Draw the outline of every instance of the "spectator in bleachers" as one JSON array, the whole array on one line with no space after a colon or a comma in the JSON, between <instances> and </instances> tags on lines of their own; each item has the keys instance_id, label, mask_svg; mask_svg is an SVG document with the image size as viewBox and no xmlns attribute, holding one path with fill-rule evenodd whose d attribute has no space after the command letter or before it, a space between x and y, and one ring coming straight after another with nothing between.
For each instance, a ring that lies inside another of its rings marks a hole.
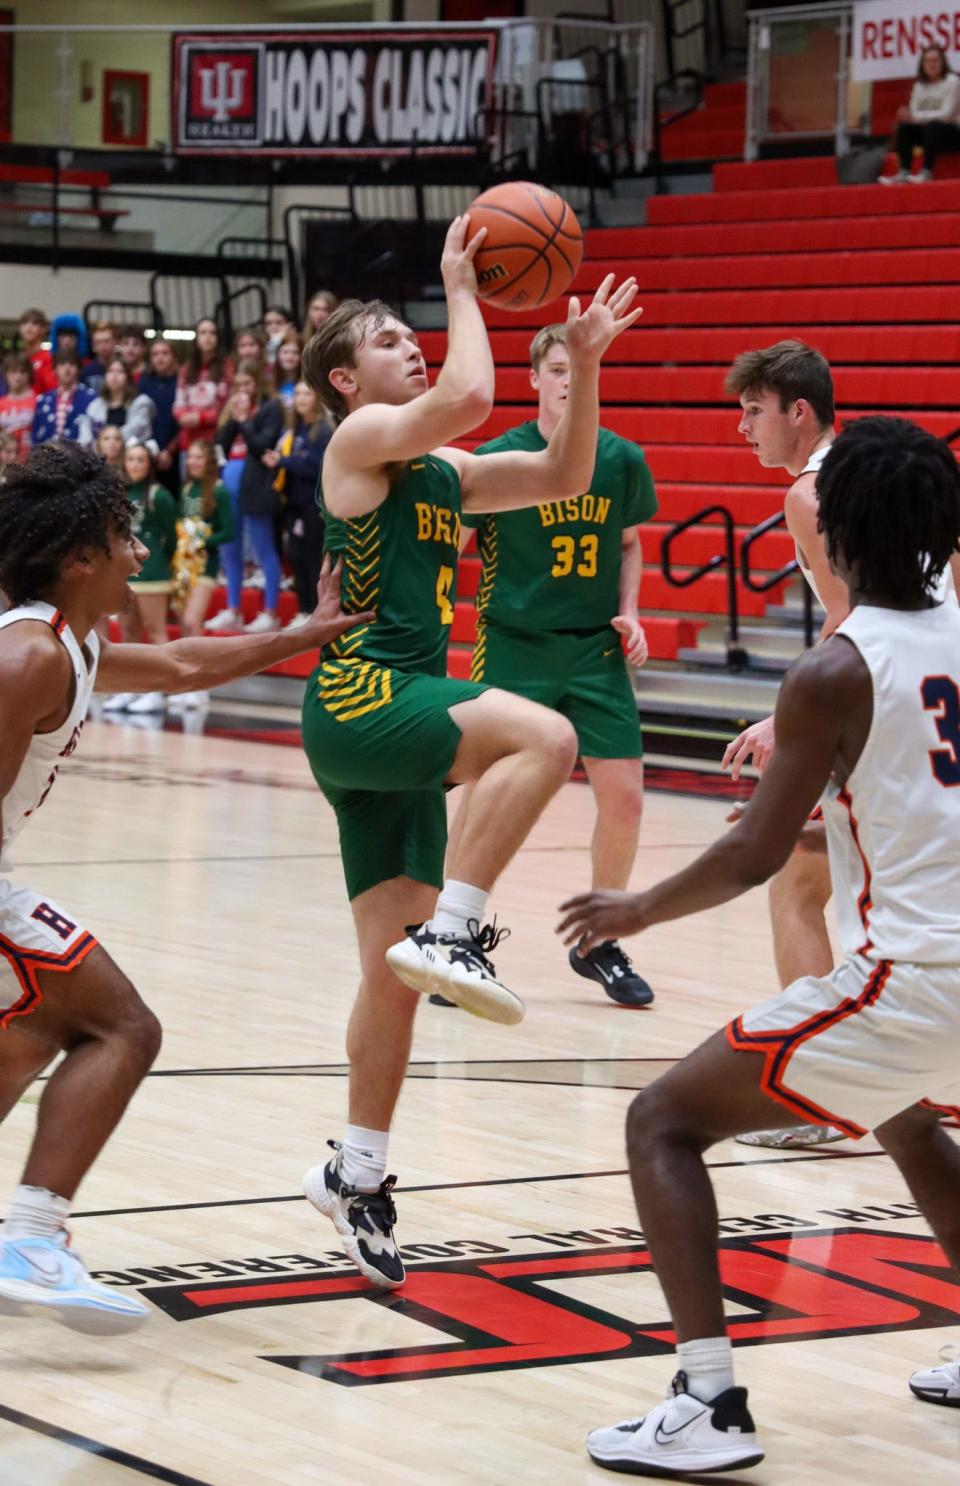
<instances>
[{"instance_id":1,"label":"spectator in bleachers","mask_svg":"<svg viewBox=\"0 0 960 1486\"><path fill-rule=\"evenodd\" d=\"M298 628L308 620L316 604L316 594L323 554L324 524L316 501L324 453L332 433L319 398L305 381L296 384L293 405L286 413L287 428L278 450L267 451L263 456L264 465L277 471L277 485L284 497L284 523L287 539L287 557L294 580L299 610L289 627Z\"/></svg>"},{"instance_id":2,"label":"spectator in bleachers","mask_svg":"<svg viewBox=\"0 0 960 1486\"><path fill-rule=\"evenodd\" d=\"M143 327L133 324L129 324L121 329L118 347L119 354L127 365L133 385L136 386L147 365L147 342Z\"/></svg>"},{"instance_id":3,"label":"spectator in bleachers","mask_svg":"<svg viewBox=\"0 0 960 1486\"><path fill-rule=\"evenodd\" d=\"M104 376L107 364L116 350L116 339L114 329L109 321L99 321L94 325L91 338L93 355L82 368L81 381L97 396L102 392Z\"/></svg>"},{"instance_id":4,"label":"spectator in bleachers","mask_svg":"<svg viewBox=\"0 0 960 1486\"><path fill-rule=\"evenodd\" d=\"M940 153L960 150L960 77L950 69L945 49L933 44L923 51L909 103L898 110L895 144L900 167L894 175L882 175L879 179L884 185L903 182L922 183L931 180L936 157ZM910 172L914 149L919 146L923 152L923 168Z\"/></svg>"},{"instance_id":5,"label":"spectator in bleachers","mask_svg":"<svg viewBox=\"0 0 960 1486\"><path fill-rule=\"evenodd\" d=\"M173 346L165 338L158 336L150 342L148 367L140 379L139 392L150 400L154 408L152 441L157 445L156 470L160 481L176 498L180 488L180 475L178 454L179 429L173 412L178 386L178 365Z\"/></svg>"},{"instance_id":6,"label":"spectator in bleachers","mask_svg":"<svg viewBox=\"0 0 960 1486\"><path fill-rule=\"evenodd\" d=\"M213 443L221 412L229 396L232 373L231 363L222 353L218 328L214 319L204 318L197 322L194 340L188 351L178 376L177 392L173 411L180 430L179 439L182 466L183 457L191 442L199 438Z\"/></svg>"},{"instance_id":7,"label":"spectator in bleachers","mask_svg":"<svg viewBox=\"0 0 960 1486\"><path fill-rule=\"evenodd\" d=\"M291 312L285 307L271 304L265 311L263 321L267 338L266 353L266 364L271 367L275 365L278 348L288 329L294 329Z\"/></svg>"},{"instance_id":8,"label":"spectator in bleachers","mask_svg":"<svg viewBox=\"0 0 960 1486\"><path fill-rule=\"evenodd\" d=\"M302 347L300 337L291 327L284 335L278 347L273 377L276 393L287 410L293 407L295 389L300 378Z\"/></svg>"},{"instance_id":9,"label":"spectator in bleachers","mask_svg":"<svg viewBox=\"0 0 960 1486\"><path fill-rule=\"evenodd\" d=\"M107 424L102 428L95 442L95 449L112 469L121 472L123 464L124 445L121 431L117 426Z\"/></svg>"},{"instance_id":10,"label":"spectator in bleachers","mask_svg":"<svg viewBox=\"0 0 960 1486\"><path fill-rule=\"evenodd\" d=\"M235 500L236 538L221 548L228 588L228 606L205 627L214 632L236 628L241 624L241 606L244 569L244 534L248 531L265 580L264 608L245 629L255 634L279 628L278 605L281 570L274 534L274 522L280 502L274 487L274 472L263 457L275 448L283 432L284 410L280 400L267 396L257 367L242 362L234 379L232 394L224 410L216 441L228 461L224 468L224 482ZM228 479L228 471L242 458L239 481Z\"/></svg>"},{"instance_id":11,"label":"spectator in bleachers","mask_svg":"<svg viewBox=\"0 0 960 1486\"><path fill-rule=\"evenodd\" d=\"M312 296L307 306L307 311L301 333L301 340L304 345L317 331L337 306L339 302L337 297L331 290L321 289Z\"/></svg>"},{"instance_id":12,"label":"spectator in bleachers","mask_svg":"<svg viewBox=\"0 0 960 1486\"><path fill-rule=\"evenodd\" d=\"M261 327L254 325L243 327L234 338L233 353L234 364L238 365L242 362L252 363L264 369L266 363L266 336Z\"/></svg>"},{"instance_id":13,"label":"spectator in bleachers","mask_svg":"<svg viewBox=\"0 0 960 1486\"><path fill-rule=\"evenodd\" d=\"M197 439L186 452L184 489L181 495L177 550L174 562L174 582L183 589L180 624L184 637L200 636L216 582L220 559L220 547L233 539L235 533L233 509L229 494L219 478L218 462L214 446ZM206 692L180 694L175 700L180 707L192 708L204 705L210 700Z\"/></svg>"},{"instance_id":14,"label":"spectator in bleachers","mask_svg":"<svg viewBox=\"0 0 960 1486\"><path fill-rule=\"evenodd\" d=\"M103 394L92 400L81 422L79 441L84 444L93 442L103 427L109 424L119 428L124 444L149 444L153 438L153 425L156 408L150 397L139 391L132 381L128 365L121 355L115 354L106 367Z\"/></svg>"},{"instance_id":15,"label":"spectator in bleachers","mask_svg":"<svg viewBox=\"0 0 960 1486\"><path fill-rule=\"evenodd\" d=\"M59 350L74 350L78 355L82 368L87 359L89 349L87 327L81 316L70 314L62 314L54 318L50 328L51 351L54 357Z\"/></svg>"},{"instance_id":16,"label":"spectator in bleachers","mask_svg":"<svg viewBox=\"0 0 960 1486\"><path fill-rule=\"evenodd\" d=\"M36 408L37 396L31 385L32 370L29 359L23 352L14 352L5 356L3 364L7 389L0 401L0 432L14 436L18 462L24 461L30 448L32 423Z\"/></svg>"},{"instance_id":17,"label":"spectator in bleachers","mask_svg":"<svg viewBox=\"0 0 960 1486\"><path fill-rule=\"evenodd\" d=\"M38 397L57 388L57 382L51 352L42 345L48 336L49 323L45 314L38 308L27 308L20 317L19 333L23 348L31 363L33 389Z\"/></svg>"},{"instance_id":18,"label":"spectator in bleachers","mask_svg":"<svg viewBox=\"0 0 960 1486\"><path fill-rule=\"evenodd\" d=\"M15 435L8 433L0 433L0 487L6 482L7 474L11 467L18 463L18 447ZM0 604L0 612L2 612L2 604Z\"/></svg>"},{"instance_id":19,"label":"spectator in bleachers","mask_svg":"<svg viewBox=\"0 0 960 1486\"><path fill-rule=\"evenodd\" d=\"M141 443L131 443L125 449L123 457L123 478L133 507L132 534L149 549L149 555L139 574L129 580L133 601L128 611L119 617L123 639L138 642L145 636L150 643L161 644L167 642L167 612L172 584L172 564L176 547L176 506L171 494L155 481L152 449ZM126 710L132 713L152 713L162 711L166 705L166 697L158 691L135 696L123 692L110 697L104 702L104 711Z\"/></svg>"},{"instance_id":20,"label":"spectator in bleachers","mask_svg":"<svg viewBox=\"0 0 960 1486\"><path fill-rule=\"evenodd\" d=\"M31 430L31 444L35 446L53 439L79 440L84 423L83 418L94 399L88 388L79 385L80 363L76 351L58 351L55 358L56 390L45 393L38 398Z\"/></svg>"}]
</instances>

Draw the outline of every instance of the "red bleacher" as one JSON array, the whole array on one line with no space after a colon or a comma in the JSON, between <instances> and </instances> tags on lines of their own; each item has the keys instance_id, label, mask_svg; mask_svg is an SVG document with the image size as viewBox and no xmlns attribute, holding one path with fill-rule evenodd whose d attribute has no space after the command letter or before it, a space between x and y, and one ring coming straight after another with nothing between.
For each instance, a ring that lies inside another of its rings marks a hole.
<instances>
[{"instance_id":1,"label":"red bleacher","mask_svg":"<svg viewBox=\"0 0 960 1486\"><path fill-rule=\"evenodd\" d=\"M724 372L737 352L793 336L821 348L834 368L840 418L884 410L910 416L937 435L948 435L960 422L960 182L890 187L838 187L832 160L717 165L715 194L653 199L649 204L650 228L601 229L588 233L585 264L573 289L587 293L609 271L638 274L645 313L641 323L613 347L602 375L603 424L643 445L658 487L658 518L643 530L644 564L641 602L656 638L653 653L667 658L690 644L689 620L726 612L725 576L713 573L687 590L668 586L660 571L661 544L670 526L717 502L734 511L738 545L751 527L781 510L787 474L760 466L737 432L738 408L722 391ZM536 326L565 318L565 300L541 310L514 315L486 310L497 371L497 409L465 442L470 446L536 414L528 372L529 343ZM681 572L706 561L722 547L716 525L698 524L676 540L672 559ZM779 528L756 545L756 567L774 572L793 556L789 535ZM427 330L420 338L430 366L440 365L445 349L445 334ZM743 614L758 617L779 595L758 596L740 587ZM469 597L476 587L478 562L468 556L461 565L460 596ZM454 638L469 637L468 619L459 615ZM673 634L658 627L673 619Z\"/></svg>"}]
</instances>

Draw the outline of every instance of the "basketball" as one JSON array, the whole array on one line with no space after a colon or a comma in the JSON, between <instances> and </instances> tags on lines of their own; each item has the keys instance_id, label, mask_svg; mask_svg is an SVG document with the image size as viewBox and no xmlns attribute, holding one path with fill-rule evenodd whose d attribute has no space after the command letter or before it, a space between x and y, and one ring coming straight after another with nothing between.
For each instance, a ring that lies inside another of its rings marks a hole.
<instances>
[{"instance_id":1,"label":"basketball","mask_svg":"<svg viewBox=\"0 0 960 1486\"><path fill-rule=\"evenodd\" d=\"M575 213L559 194L532 182L508 182L496 186L478 196L468 208L471 238L481 226L487 228L487 235L475 258L480 298L501 309L515 312L526 311L550 303L569 289L582 261L583 245L581 229Z\"/></svg>"}]
</instances>

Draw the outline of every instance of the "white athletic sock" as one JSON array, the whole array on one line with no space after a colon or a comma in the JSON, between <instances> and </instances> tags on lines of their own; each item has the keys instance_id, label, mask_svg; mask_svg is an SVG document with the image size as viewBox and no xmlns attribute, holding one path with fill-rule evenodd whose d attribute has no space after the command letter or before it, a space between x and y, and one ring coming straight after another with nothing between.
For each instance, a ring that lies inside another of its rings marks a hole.
<instances>
[{"instance_id":1,"label":"white athletic sock","mask_svg":"<svg viewBox=\"0 0 960 1486\"><path fill-rule=\"evenodd\" d=\"M345 1183L364 1191L376 1191L385 1177L389 1133L348 1125L341 1148L341 1174Z\"/></svg>"},{"instance_id":2,"label":"white athletic sock","mask_svg":"<svg viewBox=\"0 0 960 1486\"><path fill-rule=\"evenodd\" d=\"M451 879L446 881L437 902L435 912L428 926L435 933L455 934L466 936L468 920L473 920L482 923L489 892L459 881Z\"/></svg>"},{"instance_id":3,"label":"white athletic sock","mask_svg":"<svg viewBox=\"0 0 960 1486\"><path fill-rule=\"evenodd\" d=\"M21 1185L15 1191L8 1214L2 1229L2 1238L8 1240L30 1237L55 1238L65 1229L70 1209L70 1203L47 1189L40 1187Z\"/></svg>"},{"instance_id":4,"label":"white athletic sock","mask_svg":"<svg viewBox=\"0 0 960 1486\"><path fill-rule=\"evenodd\" d=\"M677 1351L679 1368L687 1375L687 1391L700 1401L709 1403L725 1390L734 1386L734 1377L731 1342L728 1336L700 1339L678 1344Z\"/></svg>"}]
</instances>

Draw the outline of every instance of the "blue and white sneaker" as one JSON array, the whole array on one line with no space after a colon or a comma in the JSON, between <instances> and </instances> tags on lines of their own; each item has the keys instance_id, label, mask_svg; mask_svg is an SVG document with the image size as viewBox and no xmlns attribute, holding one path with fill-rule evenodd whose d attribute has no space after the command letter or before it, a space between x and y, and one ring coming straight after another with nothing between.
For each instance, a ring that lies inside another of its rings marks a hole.
<instances>
[{"instance_id":1,"label":"blue and white sneaker","mask_svg":"<svg viewBox=\"0 0 960 1486\"><path fill-rule=\"evenodd\" d=\"M140 1299L94 1281L64 1234L60 1239L29 1237L4 1241L0 1246L0 1315L12 1317L49 1317L76 1331L96 1335L120 1335L137 1329L149 1319L151 1311Z\"/></svg>"},{"instance_id":2,"label":"blue and white sneaker","mask_svg":"<svg viewBox=\"0 0 960 1486\"><path fill-rule=\"evenodd\" d=\"M747 1405L746 1389L731 1387L707 1404L687 1393L686 1375L679 1371L672 1383L666 1400L643 1417L589 1433L586 1447L593 1462L608 1469L642 1475L674 1477L744 1469L761 1462L764 1458Z\"/></svg>"}]
</instances>

